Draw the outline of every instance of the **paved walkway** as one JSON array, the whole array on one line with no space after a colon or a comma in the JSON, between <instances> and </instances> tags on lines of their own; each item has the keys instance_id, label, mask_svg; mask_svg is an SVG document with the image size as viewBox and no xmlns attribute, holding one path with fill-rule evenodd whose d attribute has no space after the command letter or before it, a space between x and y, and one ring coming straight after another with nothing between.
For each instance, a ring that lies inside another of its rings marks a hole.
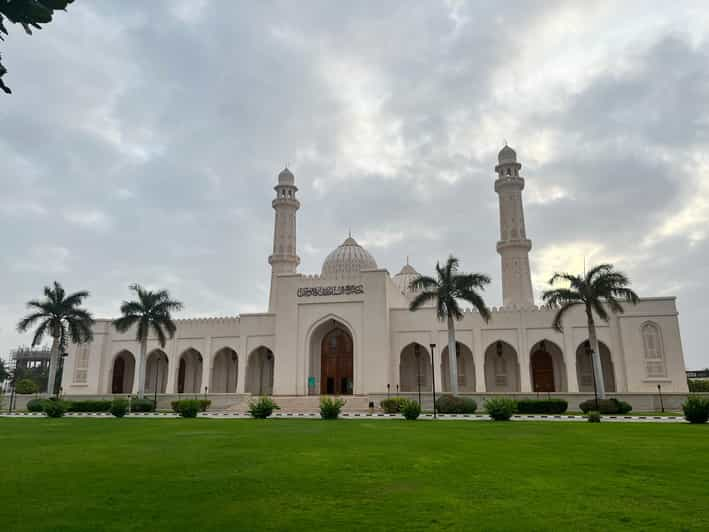
<instances>
[{"instance_id":1,"label":"paved walkway","mask_svg":"<svg viewBox=\"0 0 709 532\"><path fill-rule=\"evenodd\" d=\"M634 416L610 415L602 417L603 422L678 423L688 423L683 417L675 416ZM587 422L586 417L578 415L514 415L511 420L516 421L583 422ZM341 413L340 419L367 419L374 420L405 419L400 414L366 413ZM437 419L442 421L449 420L480 421L488 421L492 418L485 414L438 414ZM199 418L214 419L251 419L249 413L237 412L217 412L198 413ZM273 414L271 418L296 419L320 419L319 412L304 412L286 413L278 412ZM176 413L133 413L126 416L133 418L178 418ZM97 418L112 418L111 413L67 413L64 417ZM24 418L43 417L44 413L1 413L0 417L13 418ZM418 418L422 420L433 420L433 414L423 414Z\"/></svg>"}]
</instances>

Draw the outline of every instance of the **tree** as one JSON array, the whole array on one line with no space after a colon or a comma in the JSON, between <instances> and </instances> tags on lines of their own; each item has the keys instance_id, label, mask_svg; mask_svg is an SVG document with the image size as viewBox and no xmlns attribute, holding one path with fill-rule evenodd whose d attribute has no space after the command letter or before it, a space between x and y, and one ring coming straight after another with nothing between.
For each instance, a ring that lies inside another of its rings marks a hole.
<instances>
[{"instance_id":1,"label":"tree","mask_svg":"<svg viewBox=\"0 0 709 532\"><path fill-rule=\"evenodd\" d=\"M46 333L52 337L49 372L47 386L47 391L51 396L54 392L56 374L59 356L66 351L67 339L77 344L89 342L93 339L92 328L94 321L90 313L79 306L90 294L86 291L80 291L67 296L62 286L55 280L53 287L45 286L44 290L45 300L31 300L26 305L33 311L20 321L17 327L18 331L23 333L37 324L32 342L33 348L41 343Z\"/></svg>"},{"instance_id":2,"label":"tree","mask_svg":"<svg viewBox=\"0 0 709 532\"><path fill-rule=\"evenodd\" d=\"M56 10L66 10L67 5L73 2L73 0L0 0L0 40L4 40L2 34L8 35L8 32L4 24L4 19L7 18L10 22L22 25L26 33L30 35L32 34L31 26L37 29L43 28L39 24L46 24L52 21L53 12ZM11 94L10 88L5 85L2 78L8 71L3 65L0 58L0 89L6 93Z\"/></svg>"},{"instance_id":3,"label":"tree","mask_svg":"<svg viewBox=\"0 0 709 532\"><path fill-rule=\"evenodd\" d=\"M150 291L143 288L135 283L128 288L137 294L137 300L123 302L120 308L122 316L113 321L114 327L120 332L125 332L135 325L136 329L136 339L140 344L140 350L138 370L138 397L143 400L145 388L145 361L148 337L151 329L155 334L162 349L166 344L166 333L172 339L177 328L172 319L171 313L182 309L182 303L171 299L166 290Z\"/></svg>"},{"instance_id":4,"label":"tree","mask_svg":"<svg viewBox=\"0 0 709 532\"><path fill-rule=\"evenodd\" d=\"M4 359L0 358L0 384L1 384L10 378L10 372L7 367L5 362Z\"/></svg>"},{"instance_id":5,"label":"tree","mask_svg":"<svg viewBox=\"0 0 709 532\"><path fill-rule=\"evenodd\" d=\"M455 320L460 320L464 317L457 300L461 299L470 303L478 311L485 321L489 321L490 312L481 296L476 290L483 290L490 282L490 278L486 275L477 273L473 274L458 273L459 260L450 255L444 267L436 264L437 278L425 276L420 276L412 281L410 285L411 290L420 292L410 304L410 311L416 311L429 302L434 302L438 318L442 321L447 321L450 382L450 390L453 395L458 394L458 385L455 331Z\"/></svg>"},{"instance_id":6,"label":"tree","mask_svg":"<svg viewBox=\"0 0 709 532\"><path fill-rule=\"evenodd\" d=\"M639 300L637 294L629 288L630 281L626 275L614 269L613 264L601 264L592 268L583 276L566 273L555 273L548 283L552 286L559 281L565 281L569 286L545 291L542 296L548 307L557 311L552 324L553 328L561 332L563 317L570 309L580 304L585 308L596 390L600 400L605 398L604 380L595 324L594 313L605 322L609 322L609 315L606 306L614 313L625 313L621 302L626 302L635 305Z\"/></svg>"}]
</instances>

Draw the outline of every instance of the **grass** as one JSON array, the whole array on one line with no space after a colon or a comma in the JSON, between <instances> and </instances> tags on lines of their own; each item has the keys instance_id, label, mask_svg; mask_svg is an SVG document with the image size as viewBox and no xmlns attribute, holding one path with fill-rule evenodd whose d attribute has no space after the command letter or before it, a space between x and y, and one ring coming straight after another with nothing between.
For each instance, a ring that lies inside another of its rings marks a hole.
<instances>
[{"instance_id":1,"label":"grass","mask_svg":"<svg viewBox=\"0 0 709 532\"><path fill-rule=\"evenodd\" d=\"M527 530L709 530L709 459L709 426L604 423L573 423L358 420L324 421L306 420L132 419L0 419L1 492L0 521L4 530L22 531L269 530Z\"/></svg>"}]
</instances>

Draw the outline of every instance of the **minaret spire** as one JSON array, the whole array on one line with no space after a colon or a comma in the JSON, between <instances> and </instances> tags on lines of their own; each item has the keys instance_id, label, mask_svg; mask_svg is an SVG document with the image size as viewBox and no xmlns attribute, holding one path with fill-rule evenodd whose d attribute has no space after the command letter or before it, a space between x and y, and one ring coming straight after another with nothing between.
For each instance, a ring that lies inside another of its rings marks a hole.
<instances>
[{"instance_id":1,"label":"minaret spire","mask_svg":"<svg viewBox=\"0 0 709 532\"><path fill-rule=\"evenodd\" d=\"M497 244L497 250L501 257L503 300L503 305L507 307L525 307L534 305L529 257L529 252L532 246L531 240L527 239L526 234L522 197L525 181L519 174L522 165L517 162L516 152L506 144L498 154L498 164L494 167L498 177L495 182L495 189L499 197L500 227L500 239Z\"/></svg>"},{"instance_id":2,"label":"minaret spire","mask_svg":"<svg viewBox=\"0 0 709 532\"><path fill-rule=\"evenodd\" d=\"M276 279L279 274L288 273L295 273L300 260L296 251L296 212L300 208L300 204L296 197L296 193L298 189L295 185L295 175L286 167L278 176L278 183L274 188L277 197L271 202L275 212L273 247L273 252L269 259L272 270L271 284L269 298L269 312L274 311L277 285Z\"/></svg>"}]
</instances>

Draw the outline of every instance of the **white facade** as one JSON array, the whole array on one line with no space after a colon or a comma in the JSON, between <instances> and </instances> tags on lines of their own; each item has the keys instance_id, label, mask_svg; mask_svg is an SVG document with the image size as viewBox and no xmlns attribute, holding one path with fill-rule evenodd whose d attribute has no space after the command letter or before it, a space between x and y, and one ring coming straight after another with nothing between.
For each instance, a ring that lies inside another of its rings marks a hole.
<instances>
[{"instance_id":1,"label":"white facade","mask_svg":"<svg viewBox=\"0 0 709 532\"><path fill-rule=\"evenodd\" d=\"M350 236L326 258L320 276L297 273L296 216L299 206L294 175L287 169L279 174L273 206L275 214L271 288L267 313L218 318L176 320L177 333L162 350L155 337L149 340L146 374L146 393L233 394L317 395L326 393L380 396L388 391L430 393L434 369L436 391L448 388L447 325L437 319L432 306L413 313L407 309L413 295L407 287L418 273L409 263L395 276L377 266L375 259ZM588 336L583 309L575 309L565 318L563 334L551 328L554 311L535 307L531 282L529 255L532 245L526 234L522 197L524 183L515 152L507 146L500 152L494 187L500 201L500 240L496 248L501 257L503 307L494 309L487 324L477 312L467 311L456 327L458 376L460 393L588 393L594 391L590 360L584 346ZM663 392L687 392L687 385L675 298L644 298L637 306L626 305L626 314L612 315L609 323L597 322L607 392L653 394L661 384ZM108 320L97 321L92 344L70 347L63 374L63 392L68 395L100 395L136 392L138 380L135 374L139 347L132 332L118 334ZM431 364L431 343L435 346Z\"/></svg>"}]
</instances>

